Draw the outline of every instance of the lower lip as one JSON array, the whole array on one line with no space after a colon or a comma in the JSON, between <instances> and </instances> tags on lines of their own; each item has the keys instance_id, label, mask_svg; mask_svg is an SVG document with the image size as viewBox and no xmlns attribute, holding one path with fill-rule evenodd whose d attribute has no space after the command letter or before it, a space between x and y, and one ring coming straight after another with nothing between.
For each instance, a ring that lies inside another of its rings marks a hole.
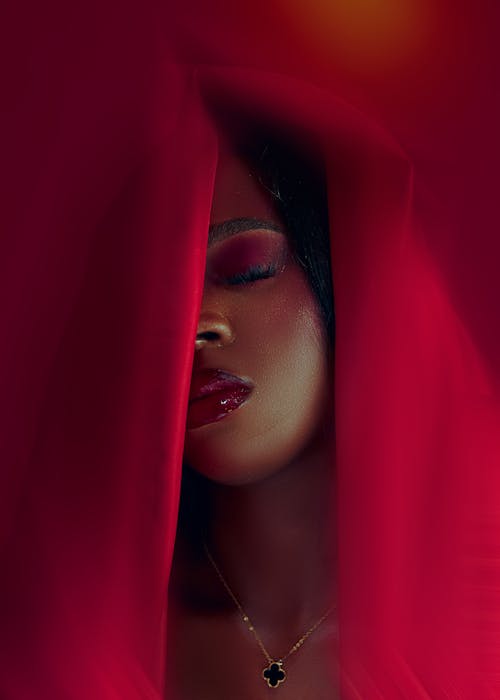
<instances>
[{"instance_id":1,"label":"lower lip","mask_svg":"<svg viewBox=\"0 0 500 700\"><path fill-rule=\"evenodd\" d=\"M213 393L193 401L189 406L187 418L187 428L191 429L219 421L225 418L242 405L248 398L252 389L244 386Z\"/></svg>"}]
</instances>

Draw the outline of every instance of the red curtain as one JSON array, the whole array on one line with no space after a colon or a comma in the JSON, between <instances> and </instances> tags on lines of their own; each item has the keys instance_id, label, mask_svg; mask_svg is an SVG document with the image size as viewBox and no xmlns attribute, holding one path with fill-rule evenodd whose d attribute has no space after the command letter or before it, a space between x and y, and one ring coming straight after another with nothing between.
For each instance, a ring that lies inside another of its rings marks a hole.
<instances>
[{"instance_id":1,"label":"red curtain","mask_svg":"<svg viewBox=\"0 0 500 700\"><path fill-rule=\"evenodd\" d=\"M6 58L1 268L1 459L0 696L6 700L161 698L164 687L168 581L177 517L185 417L217 151L216 134L203 104L206 96L239 102L275 121L316 134L327 154L336 321L335 394L340 653L343 699L496 698L500 693L498 652L500 508L498 504L500 453L500 333L497 319L500 296L496 266L500 253L496 197L497 131L495 7L486 3L474 12L442 3L428 5L381 3L377 14L368 2L303 9L301 4L185 3L183 10L157 5L78 4L12 7L4 25Z\"/></svg>"}]
</instances>

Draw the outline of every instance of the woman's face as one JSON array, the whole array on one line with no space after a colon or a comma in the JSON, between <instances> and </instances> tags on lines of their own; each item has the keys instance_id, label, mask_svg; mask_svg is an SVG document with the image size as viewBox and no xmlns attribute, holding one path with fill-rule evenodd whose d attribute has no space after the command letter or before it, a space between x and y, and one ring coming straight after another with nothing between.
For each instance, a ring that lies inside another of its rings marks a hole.
<instances>
[{"instance_id":1,"label":"woman's face","mask_svg":"<svg viewBox=\"0 0 500 700\"><path fill-rule=\"evenodd\" d=\"M203 298L199 320L189 405L184 457L191 467L211 480L228 485L250 484L273 474L292 461L317 437L328 410L330 396L327 340L317 303L303 270L293 259L285 228L273 205L273 198L247 166L228 145L223 144L219 155L212 209Z\"/></svg>"}]
</instances>

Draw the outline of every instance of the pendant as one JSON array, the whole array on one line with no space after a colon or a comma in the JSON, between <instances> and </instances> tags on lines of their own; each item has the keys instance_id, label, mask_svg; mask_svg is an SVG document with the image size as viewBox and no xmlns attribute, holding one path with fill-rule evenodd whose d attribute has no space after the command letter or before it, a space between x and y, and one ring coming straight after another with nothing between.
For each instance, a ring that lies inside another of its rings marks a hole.
<instances>
[{"instance_id":1,"label":"pendant","mask_svg":"<svg viewBox=\"0 0 500 700\"><path fill-rule=\"evenodd\" d=\"M264 669L262 673L263 678L266 680L269 687L274 688L278 687L279 684L284 682L286 678L286 674L283 668L283 661L277 661L279 662L272 661L267 668Z\"/></svg>"}]
</instances>

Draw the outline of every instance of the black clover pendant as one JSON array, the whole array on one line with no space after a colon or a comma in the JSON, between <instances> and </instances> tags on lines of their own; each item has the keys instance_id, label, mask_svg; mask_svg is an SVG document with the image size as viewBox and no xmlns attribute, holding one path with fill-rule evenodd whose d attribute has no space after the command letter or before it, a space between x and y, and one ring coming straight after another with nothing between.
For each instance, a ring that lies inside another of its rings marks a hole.
<instances>
[{"instance_id":1,"label":"black clover pendant","mask_svg":"<svg viewBox=\"0 0 500 700\"><path fill-rule=\"evenodd\" d=\"M263 678L267 681L268 686L272 688L276 688L280 683L284 682L286 678L286 674L283 668L283 662L271 662L267 668L263 670L262 674Z\"/></svg>"}]
</instances>

